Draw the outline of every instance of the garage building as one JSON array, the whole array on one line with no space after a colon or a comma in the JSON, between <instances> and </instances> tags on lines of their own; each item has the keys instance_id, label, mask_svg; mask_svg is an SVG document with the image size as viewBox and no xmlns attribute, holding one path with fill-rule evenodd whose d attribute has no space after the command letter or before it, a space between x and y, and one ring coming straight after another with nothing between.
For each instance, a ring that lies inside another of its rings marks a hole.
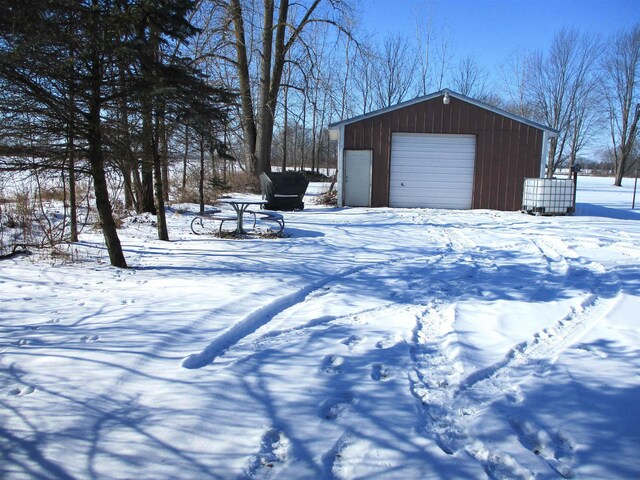
<instances>
[{"instance_id":1,"label":"garage building","mask_svg":"<svg viewBox=\"0 0 640 480\"><path fill-rule=\"evenodd\" d=\"M558 134L555 130L446 89L441 91L387 108L332 124L330 128L335 138L339 135L338 170L338 202L340 206L372 206L445 208L450 209L491 209L511 211L520 209L524 178L541 177L545 171L548 141Z\"/></svg>"}]
</instances>

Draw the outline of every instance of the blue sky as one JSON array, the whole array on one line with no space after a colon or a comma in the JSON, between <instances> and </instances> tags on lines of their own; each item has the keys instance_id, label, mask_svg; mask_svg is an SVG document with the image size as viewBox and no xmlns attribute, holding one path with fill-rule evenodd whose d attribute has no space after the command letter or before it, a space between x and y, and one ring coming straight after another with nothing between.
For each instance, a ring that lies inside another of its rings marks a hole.
<instances>
[{"instance_id":1,"label":"blue sky","mask_svg":"<svg viewBox=\"0 0 640 480\"><path fill-rule=\"evenodd\" d=\"M576 28L586 33L606 36L621 29L629 29L636 23L640 23L640 0L431 0L363 0L360 5L363 25L369 32L376 32L382 39L387 32L405 31L414 36L417 17L422 17L424 23L430 16L435 33L447 31L458 58L471 54L478 57L482 65L488 69L496 68L514 49L547 49L554 34L564 26Z\"/></svg>"}]
</instances>

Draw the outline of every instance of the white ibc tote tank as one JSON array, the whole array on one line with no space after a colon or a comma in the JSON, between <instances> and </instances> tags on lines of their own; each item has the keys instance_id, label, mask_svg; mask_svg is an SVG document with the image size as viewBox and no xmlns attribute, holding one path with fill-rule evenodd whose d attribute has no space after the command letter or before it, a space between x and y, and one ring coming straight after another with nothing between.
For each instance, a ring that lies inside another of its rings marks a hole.
<instances>
[{"instance_id":1,"label":"white ibc tote tank","mask_svg":"<svg viewBox=\"0 0 640 480\"><path fill-rule=\"evenodd\" d=\"M532 214L555 215L562 215L571 214L575 211L574 183L574 179L525 178L522 206L522 211Z\"/></svg>"}]
</instances>

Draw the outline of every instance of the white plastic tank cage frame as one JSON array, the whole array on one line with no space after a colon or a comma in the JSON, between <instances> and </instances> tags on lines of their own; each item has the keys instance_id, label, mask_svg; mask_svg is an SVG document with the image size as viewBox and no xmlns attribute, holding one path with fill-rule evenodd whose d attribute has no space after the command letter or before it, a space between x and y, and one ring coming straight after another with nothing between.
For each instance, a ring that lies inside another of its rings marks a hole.
<instances>
[{"instance_id":1,"label":"white plastic tank cage frame","mask_svg":"<svg viewBox=\"0 0 640 480\"><path fill-rule=\"evenodd\" d=\"M524 183L523 198L521 211L531 214L542 215L566 215L575 213L575 179L537 178L526 178Z\"/></svg>"}]
</instances>

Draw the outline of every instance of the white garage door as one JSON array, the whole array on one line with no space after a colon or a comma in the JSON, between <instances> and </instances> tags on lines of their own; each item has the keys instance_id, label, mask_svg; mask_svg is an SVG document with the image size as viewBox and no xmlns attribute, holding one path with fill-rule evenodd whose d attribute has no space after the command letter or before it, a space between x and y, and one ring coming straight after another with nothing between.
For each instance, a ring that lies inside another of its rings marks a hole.
<instances>
[{"instance_id":1,"label":"white garage door","mask_svg":"<svg viewBox=\"0 0 640 480\"><path fill-rule=\"evenodd\" d=\"M419 207L457 209L470 209L472 204L472 193L475 157L475 136L471 135L394 133L392 137L389 205L393 207Z\"/></svg>"}]
</instances>

